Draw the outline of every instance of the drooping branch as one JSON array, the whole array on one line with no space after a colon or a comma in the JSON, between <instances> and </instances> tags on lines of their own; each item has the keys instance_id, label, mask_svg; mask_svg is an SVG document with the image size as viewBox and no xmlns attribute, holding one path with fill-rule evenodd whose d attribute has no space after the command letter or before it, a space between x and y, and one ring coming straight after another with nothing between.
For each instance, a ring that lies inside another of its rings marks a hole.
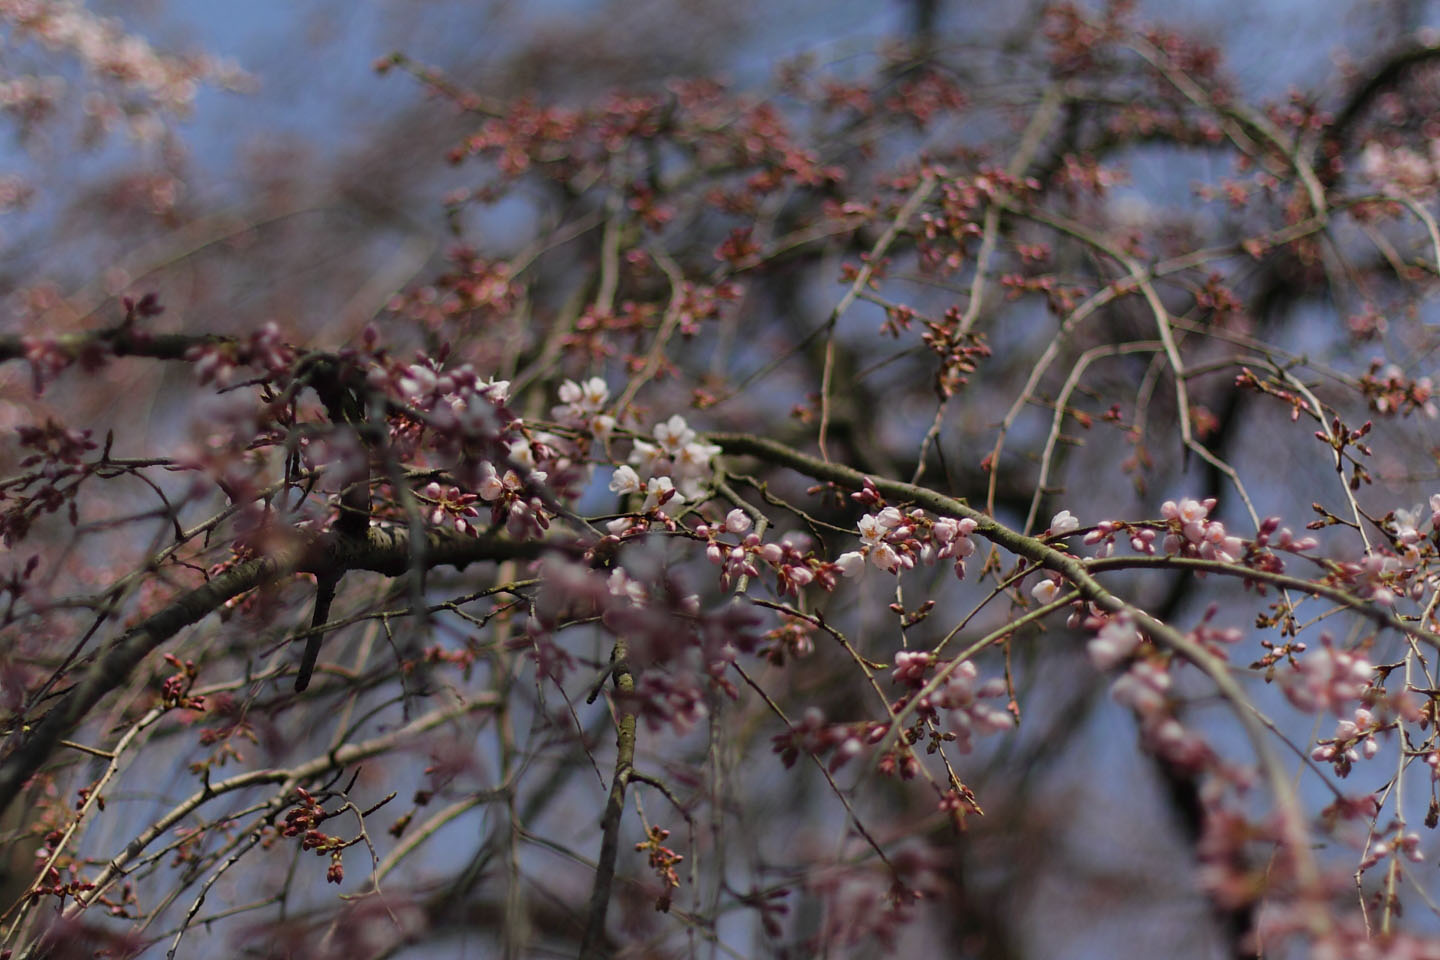
<instances>
[{"instance_id":1,"label":"drooping branch","mask_svg":"<svg viewBox=\"0 0 1440 960\"><path fill-rule=\"evenodd\" d=\"M234 597L298 570L305 550L297 545L274 555L243 562L180 597L127 632L100 656L68 693L9 754L0 765L0 814L17 798L26 782L44 765L62 738L68 737L104 696L128 680L132 673L154 649L185 627L196 623Z\"/></svg>"},{"instance_id":2,"label":"drooping branch","mask_svg":"<svg viewBox=\"0 0 1440 960\"><path fill-rule=\"evenodd\" d=\"M97 901L116 878L124 873L127 865L156 839L181 822L208 801L235 791L268 784L282 784L277 800L287 799L291 788L323 775L388 752L415 739L424 733L478 710L493 708L499 703L497 695L483 693L470 696L464 703L432 711L397 729L362 742L345 744L336 749L291 767L253 770L205 786L178 804L130 841L123 851L110 860L95 881L95 888L71 908L72 914Z\"/></svg>"},{"instance_id":3,"label":"drooping branch","mask_svg":"<svg viewBox=\"0 0 1440 960\"><path fill-rule=\"evenodd\" d=\"M1216 688L1246 732L1278 808L1288 848L1302 890L1318 894L1319 872L1309 845L1303 813L1288 774L1270 749L1266 730L1254 714L1246 696L1224 662L1182 632L1129 603L1098 582L1079 558L1053 547L1041 539L1020 534L966 503L915 484L869 477L875 488L887 497L913 502L940 515L972 519L977 525L974 533L1039 566L1059 573L1078 590L1080 596L1107 613L1125 613L1159 645L1169 649L1201 670ZM748 455L817 479L859 489L867 478L858 471L805 454L769 440L744 434L709 434L708 439L731 455ZM1315 910L1310 920L1319 930L1328 926L1330 918Z\"/></svg>"},{"instance_id":4,"label":"drooping branch","mask_svg":"<svg viewBox=\"0 0 1440 960\"><path fill-rule=\"evenodd\" d=\"M242 562L181 596L125 633L93 663L82 678L0 762L0 814L18 797L26 782L47 762L63 738L67 737L105 696L127 681L148 655L182 629L198 622L233 598L297 572L324 576L351 570L371 571L394 577L407 573L413 556L408 529L375 526L361 542L329 536L298 540L272 555ZM426 565L463 567L479 561L533 558L546 551L570 551L576 548L562 542L518 542L500 537L466 537L440 529L426 530Z\"/></svg>"}]
</instances>

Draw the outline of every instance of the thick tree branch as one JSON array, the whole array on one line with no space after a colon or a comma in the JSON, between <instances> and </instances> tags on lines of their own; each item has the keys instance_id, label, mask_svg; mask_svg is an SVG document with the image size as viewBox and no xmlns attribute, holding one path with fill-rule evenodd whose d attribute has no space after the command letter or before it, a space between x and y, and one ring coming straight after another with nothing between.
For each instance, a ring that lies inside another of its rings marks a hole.
<instances>
[{"instance_id":1,"label":"thick tree branch","mask_svg":"<svg viewBox=\"0 0 1440 960\"><path fill-rule=\"evenodd\" d=\"M106 351L116 357L131 356L183 361L189 351L198 347L239 342L233 338L208 334L145 333L123 325L94 331L61 334L52 338L9 335L0 336L0 362L25 358L27 354L27 341L44 341L76 358L98 351Z\"/></svg>"}]
</instances>

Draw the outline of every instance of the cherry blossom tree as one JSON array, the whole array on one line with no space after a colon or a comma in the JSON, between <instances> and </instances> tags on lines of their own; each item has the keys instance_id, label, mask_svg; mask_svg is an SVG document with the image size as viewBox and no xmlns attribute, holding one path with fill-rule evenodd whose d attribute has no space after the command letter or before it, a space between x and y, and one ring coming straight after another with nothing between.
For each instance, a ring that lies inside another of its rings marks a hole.
<instances>
[{"instance_id":1,"label":"cherry blossom tree","mask_svg":"<svg viewBox=\"0 0 1440 960\"><path fill-rule=\"evenodd\" d=\"M0 353L0 802L5 852L0 956L885 956L908 950L991 958L1060 954L1082 942L1115 956L1440 957L1440 731L1440 528L1430 296L1440 272L1440 42L1423 32L1373 42L1315 88L1268 100L1237 80L1220 47L1114 4L1048 4L1018 28L948 34L935 3L915 2L908 32L859 56L786 60L765 85L725 81L677 58L627 76L587 61L559 78L532 68L555 38L516 49L507 83L393 52L373 64L381 82L423 92L426 102L333 171L319 203L282 160L255 174L249 213L219 215L190 191L181 122L202 86L252 89L250 76L219 59L170 53L77 3L0 3L0 27L55 70L0 77L23 147L126 129L149 172L105 172L128 199L95 212L101 258L11 280ZM15 174L13 224L48 187Z\"/></svg>"}]
</instances>

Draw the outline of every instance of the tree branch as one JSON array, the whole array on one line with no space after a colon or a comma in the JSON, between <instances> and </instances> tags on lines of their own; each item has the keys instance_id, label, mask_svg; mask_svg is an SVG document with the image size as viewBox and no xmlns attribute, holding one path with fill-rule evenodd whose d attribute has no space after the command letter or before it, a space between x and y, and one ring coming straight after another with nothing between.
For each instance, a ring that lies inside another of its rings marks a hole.
<instances>
[{"instance_id":1,"label":"tree branch","mask_svg":"<svg viewBox=\"0 0 1440 960\"><path fill-rule=\"evenodd\" d=\"M602 822L602 844L591 895L586 928L579 955L580 960L598 960L608 955L605 934L605 921L618 854L619 832L623 812L625 793L633 768L636 733L636 718L633 706L626 696L634 692L634 680L627 659L626 641L617 637L612 655L614 687L622 695L615 700L617 715L617 753L614 774Z\"/></svg>"},{"instance_id":2,"label":"tree branch","mask_svg":"<svg viewBox=\"0 0 1440 960\"><path fill-rule=\"evenodd\" d=\"M322 577L349 570L367 570L393 577L407 572L411 561L410 534L405 528L371 527L363 542L327 536L308 541L300 540L271 556L242 562L185 594L125 633L95 662L77 684L0 763L0 814L17 798L27 781L46 763L63 738L68 737L104 696L125 682L151 652L182 629L197 622L236 596L295 573L311 573ZM426 566L454 566L462 569L471 562L538 557L542 552L571 549L564 543L543 541L517 542L494 536L470 538L440 529L426 530Z\"/></svg>"},{"instance_id":3,"label":"tree branch","mask_svg":"<svg viewBox=\"0 0 1440 960\"><path fill-rule=\"evenodd\" d=\"M1288 774L1269 748L1265 728L1255 717L1247 698L1225 663L1175 628L1120 598L1095 580L1081 560L1034 537L1024 536L964 502L916 485L879 478L870 478L876 489L894 499L910 501L939 514L975 520L976 534L1042 567L1060 573L1087 600L1108 613L1129 613L1135 624L1160 645L1171 650L1200 669L1209 678L1245 730L1278 808L1287 854L1292 858L1301 889L1318 896L1320 875L1309 845L1304 816ZM728 453L753 456L776 465L788 467L813 478L860 489L866 477L858 471L800 453L775 442L743 434L710 434L707 438ZM1329 928L1330 918L1317 908L1308 917L1316 932Z\"/></svg>"}]
</instances>

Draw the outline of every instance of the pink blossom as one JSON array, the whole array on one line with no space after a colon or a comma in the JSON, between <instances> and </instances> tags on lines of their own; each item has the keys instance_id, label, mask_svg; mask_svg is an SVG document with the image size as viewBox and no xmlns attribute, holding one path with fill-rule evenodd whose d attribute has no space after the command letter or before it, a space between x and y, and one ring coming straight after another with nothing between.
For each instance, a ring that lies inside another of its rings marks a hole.
<instances>
[{"instance_id":1,"label":"pink blossom","mask_svg":"<svg viewBox=\"0 0 1440 960\"><path fill-rule=\"evenodd\" d=\"M1139 659L1129 669L1113 682L1110 695L1118 702L1129 707L1142 716L1157 715L1165 708L1172 678L1164 667L1148 659Z\"/></svg>"},{"instance_id":2,"label":"pink blossom","mask_svg":"<svg viewBox=\"0 0 1440 960\"><path fill-rule=\"evenodd\" d=\"M487 461L480 465L481 478L478 488L478 492L482 499L489 501L494 501L501 497L506 489L506 484L497 473L493 465Z\"/></svg>"},{"instance_id":3,"label":"pink blossom","mask_svg":"<svg viewBox=\"0 0 1440 960\"><path fill-rule=\"evenodd\" d=\"M934 660L933 655L927 652L904 650L895 652L894 659L895 667L892 673L892 681L899 683L907 683L917 686L923 684L925 675Z\"/></svg>"},{"instance_id":4,"label":"pink blossom","mask_svg":"<svg viewBox=\"0 0 1440 960\"><path fill-rule=\"evenodd\" d=\"M668 453L676 453L695 438L695 431L688 426L684 418L677 414L672 416L666 421L655 426L653 433L661 448Z\"/></svg>"},{"instance_id":5,"label":"pink blossom","mask_svg":"<svg viewBox=\"0 0 1440 960\"><path fill-rule=\"evenodd\" d=\"M566 380L558 390L562 402L577 407L586 412L598 412L605 404L609 396L609 388L601 377L593 377L580 384L572 380Z\"/></svg>"},{"instance_id":6,"label":"pink blossom","mask_svg":"<svg viewBox=\"0 0 1440 960\"><path fill-rule=\"evenodd\" d=\"M641 488L641 482L635 470L630 465L622 465L615 470L609 485L609 490L621 494L631 494L639 492Z\"/></svg>"},{"instance_id":7,"label":"pink blossom","mask_svg":"<svg viewBox=\"0 0 1440 960\"><path fill-rule=\"evenodd\" d=\"M858 551L849 551L840 555L835 562L840 569L843 576L847 578L857 578L865 571L865 556Z\"/></svg>"},{"instance_id":8,"label":"pink blossom","mask_svg":"<svg viewBox=\"0 0 1440 960\"><path fill-rule=\"evenodd\" d=\"M904 522L904 515L896 507L885 507L875 516L876 522L881 529L888 532L894 530Z\"/></svg>"},{"instance_id":9,"label":"pink blossom","mask_svg":"<svg viewBox=\"0 0 1440 960\"><path fill-rule=\"evenodd\" d=\"M1306 537L1299 539L1295 539L1291 530L1287 527L1279 529L1277 533L1270 539L1270 544L1277 549L1298 552L1313 549L1318 546L1318 540L1313 537Z\"/></svg>"},{"instance_id":10,"label":"pink blossom","mask_svg":"<svg viewBox=\"0 0 1440 960\"><path fill-rule=\"evenodd\" d=\"M652 479L645 484L646 496L641 512L648 512L659 508L673 501L677 505L683 503L685 499L675 487L673 482L669 477L661 476Z\"/></svg>"},{"instance_id":11,"label":"pink blossom","mask_svg":"<svg viewBox=\"0 0 1440 960\"><path fill-rule=\"evenodd\" d=\"M1140 632L1131 621L1127 614L1121 613L1107 620L1096 636L1087 643L1087 652L1092 662L1098 669L1105 670L1111 669L1135 652L1142 640Z\"/></svg>"},{"instance_id":12,"label":"pink blossom","mask_svg":"<svg viewBox=\"0 0 1440 960\"><path fill-rule=\"evenodd\" d=\"M1079 529L1080 523L1069 510L1062 510L1053 517L1050 523L1049 532L1052 536L1063 537Z\"/></svg>"},{"instance_id":13,"label":"pink blossom","mask_svg":"<svg viewBox=\"0 0 1440 960\"><path fill-rule=\"evenodd\" d=\"M1153 555L1156 551L1154 544L1158 534L1154 529L1143 528L1134 532L1130 541L1132 549L1139 553Z\"/></svg>"},{"instance_id":14,"label":"pink blossom","mask_svg":"<svg viewBox=\"0 0 1440 960\"><path fill-rule=\"evenodd\" d=\"M750 529L751 523L749 515L743 510L739 508L735 508L728 513L724 522L726 530L734 534L742 534Z\"/></svg>"},{"instance_id":15,"label":"pink blossom","mask_svg":"<svg viewBox=\"0 0 1440 960\"><path fill-rule=\"evenodd\" d=\"M647 476L653 474L656 467L663 459L663 451L656 445L637 439L633 444L629 462L639 468L639 471Z\"/></svg>"},{"instance_id":16,"label":"pink blossom","mask_svg":"<svg viewBox=\"0 0 1440 960\"><path fill-rule=\"evenodd\" d=\"M1184 524L1200 523L1204 521L1217 502L1213 497L1200 502L1190 498L1182 498L1179 502L1173 501L1166 501L1161 508L1161 515L1167 519L1178 519Z\"/></svg>"},{"instance_id":17,"label":"pink blossom","mask_svg":"<svg viewBox=\"0 0 1440 960\"><path fill-rule=\"evenodd\" d=\"M1321 647L1308 650L1298 660L1294 668L1279 675L1281 687L1289 700L1298 708L1306 711L1331 710L1338 716L1348 703L1358 700L1375 674L1368 660L1358 653L1335 648L1331 639L1326 636Z\"/></svg>"},{"instance_id":18,"label":"pink blossom","mask_svg":"<svg viewBox=\"0 0 1440 960\"><path fill-rule=\"evenodd\" d=\"M899 556L889 544L881 542L873 547L869 554L869 558L875 566L892 573L898 572L901 566L901 561Z\"/></svg>"}]
</instances>

